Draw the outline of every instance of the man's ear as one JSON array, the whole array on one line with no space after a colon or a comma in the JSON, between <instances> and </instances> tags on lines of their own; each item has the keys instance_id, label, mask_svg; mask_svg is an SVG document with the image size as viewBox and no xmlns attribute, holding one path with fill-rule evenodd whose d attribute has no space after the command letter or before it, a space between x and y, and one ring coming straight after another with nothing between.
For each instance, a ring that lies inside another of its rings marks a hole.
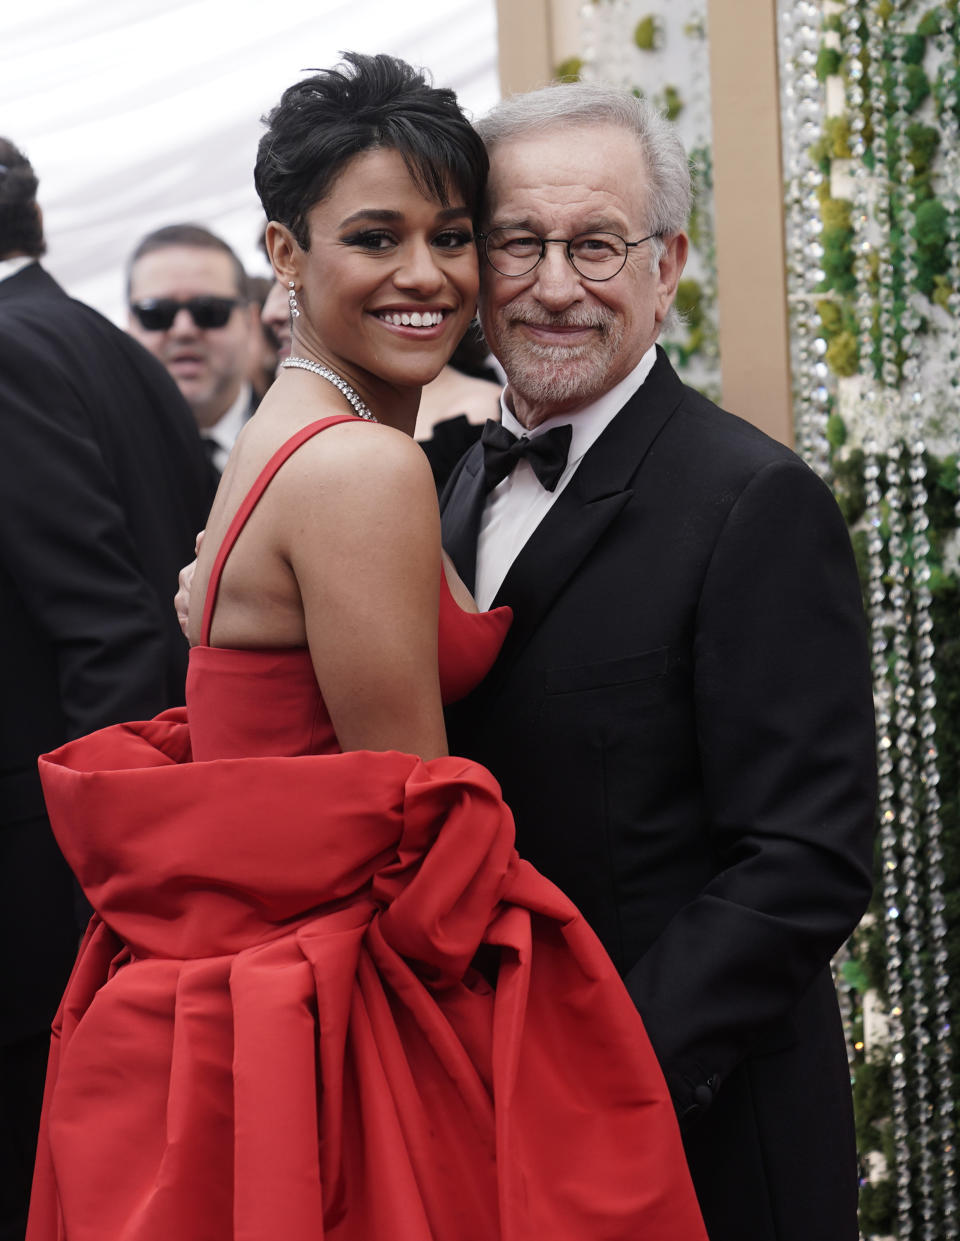
<instances>
[{"instance_id":1,"label":"man's ear","mask_svg":"<svg viewBox=\"0 0 960 1241\"><path fill-rule=\"evenodd\" d=\"M689 247L688 236L683 232L679 232L673 236L664 240L665 251L660 260L659 266L658 297L656 311L656 322L663 322L673 302L679 281L686 263Z\"/></svg>"},{"instance_id":2,"label":"man's ear","mask_svg":"<svg viewBox=\"0 0 960 1241\"><path fill-rule=\"evenodd\" d=\"M277 278L287 287L290 280L299 281L299 261L303 251L288 227L276 221L269 221L265 229L264 242L268 256Z\"/></svg>"}]
</instances>

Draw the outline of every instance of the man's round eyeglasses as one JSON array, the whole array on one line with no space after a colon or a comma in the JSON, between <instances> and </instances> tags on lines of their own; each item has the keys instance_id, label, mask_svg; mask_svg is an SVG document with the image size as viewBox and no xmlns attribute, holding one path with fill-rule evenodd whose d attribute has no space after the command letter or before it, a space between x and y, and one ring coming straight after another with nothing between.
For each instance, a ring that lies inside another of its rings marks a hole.
<instances>
[{"instance_id":1,"label":"man's round eyeglasses","mask_svg":"<svg viewBox=\"0 0 960 1241\"><path fill-rule=\"evenodd\" d=\"M547 244L559 244L565 247L568 260L577 273L587 280L602 282L613 278L623 269L630 249L660 236L659 232L629 243L619 234L601 231L580 234L571 239L543 238L528 230L505 227L476 235L487 260L495 271L509 277L519 277L531 273L545 256Z\"/></svg>"}]
</instances>

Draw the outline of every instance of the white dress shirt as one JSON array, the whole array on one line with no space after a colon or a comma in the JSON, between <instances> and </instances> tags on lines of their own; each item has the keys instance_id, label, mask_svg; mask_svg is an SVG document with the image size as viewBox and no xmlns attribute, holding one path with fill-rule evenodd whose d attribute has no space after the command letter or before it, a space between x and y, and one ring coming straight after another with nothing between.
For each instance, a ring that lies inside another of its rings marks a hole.
<instances>
[{"instance_id":1,"label":"white dress shirt","mask_svg":"<svg viewBox=\"0 0 960 1241\"><path fill-rule=\"evenodd\" d=\"M501 397L501 416L504 427L518 437L527 435L532 439L556 426L571 424L572 434L567 464L554 492L544 489L526 458L521 458L510 474L488 493L478 535L475 598L480 610L489 609L515 558L572 478L585 454L612 420L645 381L656 360L656 346L651 346L634 369L622 381L591 404L574 412L550 417L531 432L526 431L506 405L507 389Z\"/></svg>"},{"instance_id":2,"label":"white dress shirt","mask_svg":"<svg viewBox=\"0 0 960 1241\"><path fill-rule=\"evenodd\" d=\"M215 424L201 432L202 438L213 442L214 446L210 458L217 471L222 473L231 450L241 429L247 420L252 396L252 386L245 382L234 402Z\"/></svg>"}]
</instances>

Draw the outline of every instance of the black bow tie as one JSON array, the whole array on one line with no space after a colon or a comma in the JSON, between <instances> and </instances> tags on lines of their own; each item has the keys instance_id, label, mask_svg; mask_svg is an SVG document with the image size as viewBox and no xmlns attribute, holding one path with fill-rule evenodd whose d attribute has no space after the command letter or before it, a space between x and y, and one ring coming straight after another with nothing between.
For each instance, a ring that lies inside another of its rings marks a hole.
<instances>
[{"instance_id":1,"label":"black bow tie","mask_svg":"<svg viewBox=\"0 0 960 1241\"><path fill-rule=\"evenodd\" d=\"M488 421L484 427L481 439L484 456L484 473L488 492L507 477L521 457L526 457L543 487L550 492L554 491L566 466L572 433L571 424L555 427L533 438L515 436L498 422Z\"/></svg>"}]
</instances>

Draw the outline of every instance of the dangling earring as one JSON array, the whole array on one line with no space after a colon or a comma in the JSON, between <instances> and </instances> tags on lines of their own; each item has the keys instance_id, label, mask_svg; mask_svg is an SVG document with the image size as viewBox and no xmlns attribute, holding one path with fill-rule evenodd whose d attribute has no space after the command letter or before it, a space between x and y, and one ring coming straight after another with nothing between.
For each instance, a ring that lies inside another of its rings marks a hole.
<instances>
[{"instance_id":1,"label":"dangling earring","mask_svg":"<svg viewBox=\"0 0 960 1241\"><path fill-rule=\"evenodd\" d=\"M294 281L290 279L288 298L291 321L291 328L294 320L300 316L300 309L297 301Z\"/></svg>"}]
</instances>

